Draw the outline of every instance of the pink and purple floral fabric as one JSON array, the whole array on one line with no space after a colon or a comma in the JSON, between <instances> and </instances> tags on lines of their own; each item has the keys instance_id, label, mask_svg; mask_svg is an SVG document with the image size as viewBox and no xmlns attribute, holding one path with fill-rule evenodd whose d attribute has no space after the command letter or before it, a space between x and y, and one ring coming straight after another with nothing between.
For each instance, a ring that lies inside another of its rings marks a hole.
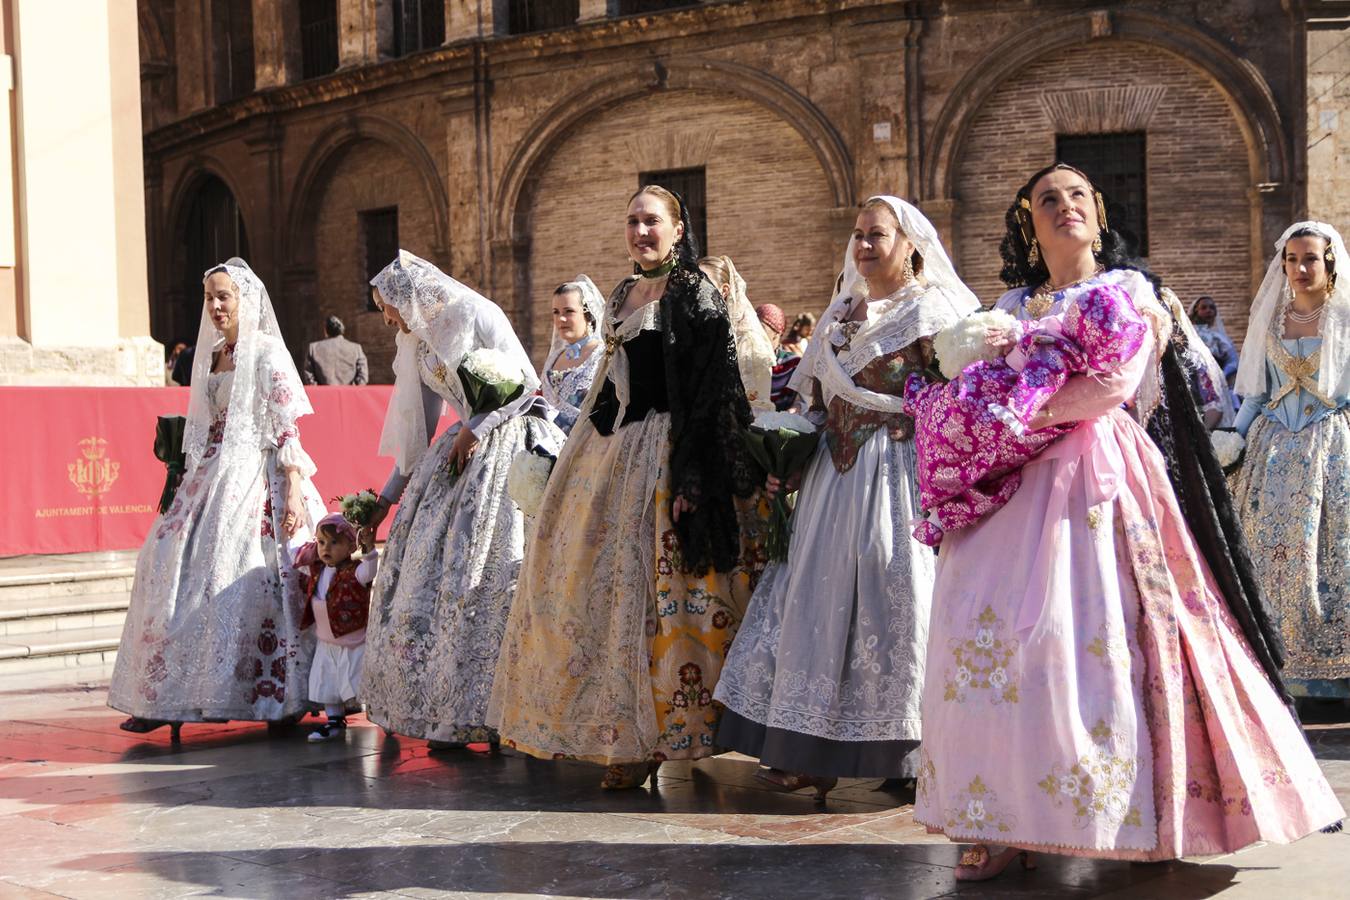
<instances>
[{"instance_id":1,"label":"pink and purple floral fabric","mask_svg":"<svg viewBox=\"0 0 1350 900\"><path fill-rule=\"evenodd\" d=\"M906 411L915 418L915 444L921 503L929 515L915 526L914 536L923 543L936 547L945 531L967 526L1006 504L1021 484L1021 468L1059 437L1073 429L1072 422L1029 431L1029 424L1073 374L1114 372L1138 351L1149 330L1125 289L1107 283L1086 292L1062 312L1025 324L1022 336L1005 358L971 363L956 378L944 384L926 382L917 372L905 384Z\"/></svg>"}]
</instances>

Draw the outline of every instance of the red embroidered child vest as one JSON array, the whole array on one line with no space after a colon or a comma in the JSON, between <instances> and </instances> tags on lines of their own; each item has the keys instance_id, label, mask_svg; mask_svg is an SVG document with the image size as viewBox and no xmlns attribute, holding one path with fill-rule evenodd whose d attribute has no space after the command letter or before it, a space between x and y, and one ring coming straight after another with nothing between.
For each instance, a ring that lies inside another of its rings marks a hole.
<instances>
[{"instance_id":1,"label":"red embroidered child vest","mask_svg":"<svg viewBox=\"0 0 1350 900\"><path fill-rule=\"evenodd\" d=\"M326 595L325 604L330 627L335 638L358 631L367 627L369 608L369 587L361 584L356 577L356 563L350 560L348 565L336 569ZM302 630L316 623L312 602L316 594L324 564L316 560L309 567L306 591L306 602L301 623Z\"/></svg>"}]
</instances>

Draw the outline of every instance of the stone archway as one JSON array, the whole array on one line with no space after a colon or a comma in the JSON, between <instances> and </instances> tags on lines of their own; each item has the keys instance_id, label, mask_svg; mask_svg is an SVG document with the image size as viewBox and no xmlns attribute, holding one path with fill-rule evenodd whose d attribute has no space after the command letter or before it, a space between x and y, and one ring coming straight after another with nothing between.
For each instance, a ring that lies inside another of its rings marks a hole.
<instances>
[{"instance_id":1,"label":"stone archway","mask_svg":"<svg viewBox=\"0 0 1350 900\"><path fill-rule=\"evenodd\" d=\"M237 199L239 195L215 167L195 167L181 182L170 210L171 231L166 236L168 280L152 308L152 334L165 345L181 339L190 344L195 341L201 318L201 276L208 268L233 256L248 257L249 247L245 214Z\"/></svg>"},{"instance_id":2,"label":"stone archway","mask_svg":"<svg viewBox=\"0 0 1350 900\"><path fill-rule=\"evenodd\" d=\"M968 226L977 213L967 208L958 183L960 167L995 95L1023 79L1040 61L1080 49L1091 66L1055 70L1049 83L1072 76L1113 80L1106 54L1118 54L1123 46L1151 54L1171 71L1186 71L1188 81L1204 81L1227 110L1223 126L1240 141L1242 184L1231 188L1242 195L1242 251L1238 260L1229 257L1228 264L1242 268L1232 290L1247 298L1262 274L1264 249L1296 213L1293 165L1295 154L1271 91L1258 72L1212 36L1171 17L1136 10L1116 9L1072 14L1040 22L984 53L951 93L936 122L925 155L922 185L925 206L939 212L939 227ZM981 231L973 233L952 227L955 244L989 237ZM1040 152L1021 178L1045 164L1053 153L1053 146ZM1008 156L1017 156L1017 135L1009 133ZM1010 196L1021 180L1011 179L1004 192ZM1020 132L1015 121L1009 132ZM1048 117L1042 127L1052 128Z\"/></svg>"},{"instance_id":3,"label":"stone archway","mask_svg":"<svg viewBox=\"0 0 1350 900\"><path fill-rule=\"evenodd\" d=\"M499 183L492 212L493 277L498 296L512 298L511 316L536 357L547 347L548 317L535 314L555 284L587 269L605 291L624 269L621 227L614 226L640 172L705 167L708 181L711 251L732 255L746 276L755 302L785 303L789 312L822 307L837 264L835 240L828 227L838 210L855 203L854 166L842 137L820 110L790 86L765 73L739 64L701 60L665 60L614 73L567 96L541 115L513 151ZM607 135L609 160L592 170L598 177L585 187L571 178L580 168L555 164L560 157L593 156L596 135ZM772 233L780 259L773 265L732 224L739 219L748 233L758 226L761 234ZM820 270L819 285L787 284L786 273ZM745 198L743 216L729 216L716 210L734 195ZM757 149L739 138L751 132L773 136ZM555 236L569 215L575 226L564 247ZM635 127L637 122L670 122L669 128ZM577 140L591 149L573 151Z\"/></svg>"}]
</instances>

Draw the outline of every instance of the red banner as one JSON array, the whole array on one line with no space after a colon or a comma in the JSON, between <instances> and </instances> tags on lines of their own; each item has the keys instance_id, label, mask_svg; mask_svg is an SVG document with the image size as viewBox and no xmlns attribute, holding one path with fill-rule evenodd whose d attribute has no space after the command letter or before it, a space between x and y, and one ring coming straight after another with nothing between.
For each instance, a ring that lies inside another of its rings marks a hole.
<instances>
[{"instance_id":1,"label":"red banner","mask_svg":"<svg viewBox=\"0 0 1350 900\"><path fill-rule=\"evenodd\" d=\"M157 416L185 414L190 392L185 388L112 388L0 387L0 420L6 432L0 439L0 470L4 475L5 511L0 528L0 557L28 554L68 553L139 548L157 514L156 507L165 479L165 466L152 454ZM368 487L380 490L392 468L392 460L376 455L391 385L352 387L307 387L315 413L299 420L302 443L319 468L314 482L325 499ZM455 420L447 413L438 432Z\"/></svg>"}]
</instances>

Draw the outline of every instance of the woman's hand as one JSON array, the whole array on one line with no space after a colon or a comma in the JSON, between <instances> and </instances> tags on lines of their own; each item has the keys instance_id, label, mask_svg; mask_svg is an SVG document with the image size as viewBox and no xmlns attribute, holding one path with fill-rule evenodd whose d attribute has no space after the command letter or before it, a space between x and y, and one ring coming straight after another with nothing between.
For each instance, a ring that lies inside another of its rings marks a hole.
<instances>
[{"instance_id":1,"label":"woman's hand","mask_svg":"<svg viewBox=\"0 0 1350 900\"><path fill-rule=\"evenodd\" d=\"M677 495L672 504L671 515L672 521L678 523L682 514L686 512L694 512L696 508L695 504L687 499L682 495Z\"/></svg>"},{"instance_id":2,"label":"woman's hand","mask_svg":"<svg viewBox=\"0 0 1350 900\"><path fill-rule=\"evenodd\" d=\"M309 523L304 498L302 480L297 470L290 468L287 472L288 480L285 497L285 503L282 521L282 528L287 538L291 537L303 527Z\"/></svg>"},{"instance_id":3,"label":"woman's hand","mask_svg":"<svg viewBox=\"0 0 1350 900\"><path fill-rule=\"evenodd\" d=\"M358 531L358 541L363 551L367 552L374 547L376 531L387 516L391 505L385 498L381 497L378 501L375 511L373 512L367 525L361 527Z\"/></svg>"},{"instance_id":4,"label":"woman's hand","mask_svg":"<svg viewBox=\"0 0 1350 900\"><path fill-rule=\"evenodd\" d=\"M1000 354L1005 354L1020 340L1020 329L1016 328L986 328L985 345L995 348Z\"/></svg>"},{"instance_id":5,"label":"woman's hand","mask_svg":"<svg viewBox=\"0 0 1350 900\"><path fill-rule=\"evenodd\" d=\"M466 469L470 459L475 451L479 442L477 436L466 426L461 426L452 445L449 457L449 461L452 471L462 474Z\"/></svg>"},{"instance_id":6,"label":"woman's hand","mask_svg":"<svg viewBox=\"0 0 1350 900\"><path fill-rule=\"evenodd\" d=\"M787 479L785 483L774 475L768 475L765 484L765 492L767 499L772 500L781 492L791 494L799 489L802 477L801 473L796 473Z\"/></svg>"}]
</instances>

